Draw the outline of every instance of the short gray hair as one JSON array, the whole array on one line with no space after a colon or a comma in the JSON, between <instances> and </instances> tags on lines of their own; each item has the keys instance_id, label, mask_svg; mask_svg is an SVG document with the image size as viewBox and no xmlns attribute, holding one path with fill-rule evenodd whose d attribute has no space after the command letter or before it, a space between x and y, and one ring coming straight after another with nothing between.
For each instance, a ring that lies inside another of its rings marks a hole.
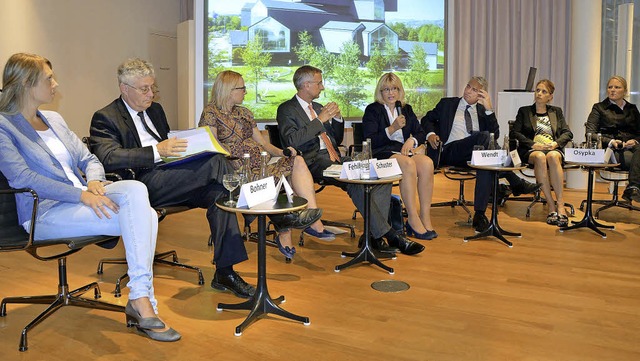
<instances>
[{"instance_id":1,"label":"short gray hair","mask_svg":"<svg viewBox=\"0 0 640 361\"><path fill-rule=\"evenodd\" d=\"M118 68L117 73L119 83L123 83L127 84L131 83L134 78L140 78L149 76L155 79L155 72L152 64L145 60L138 58L131 58L122 63Z\"/></svg>"},{"instance_id":2,"label":"short gray hair","mask_svg":"<svg viewBox=\"0 0 640 361\"><path fill-rule=\"evenodd\" d=\"M482 89L488 92L488 82L484 77L480 76L474 76L468 81L470 82L474 80L479 83L482 87Z\"/></svg>"}]
</instances>

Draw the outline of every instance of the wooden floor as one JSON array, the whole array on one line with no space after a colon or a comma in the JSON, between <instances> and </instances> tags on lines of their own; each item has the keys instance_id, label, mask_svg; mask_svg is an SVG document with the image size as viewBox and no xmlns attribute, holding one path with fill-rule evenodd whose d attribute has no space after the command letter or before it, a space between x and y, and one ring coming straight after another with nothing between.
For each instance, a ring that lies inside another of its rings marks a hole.
<instances>
[{"instance_id":1,"label":"wooden floor","mask_svg":"<svg viewBox=\"0 0 640 361\"><path fill-rule=\"evenodd\" d=\"M374 266L362 265L334 273L334 266L345 261L339 252L355 249L356 240L344 235L332 242L309 241L298 252L292 264L286 264L276 248L267 249L269 291L273 296L286 295L285 309L311 318L309 326L274 317L263 318L250 326L241 337L234 336L234 328L245 319L246 311L216 311L216 303L240 301L230 294L214 291L209 285L213 271L203 210L195 210L170 216L160 224L158 250L176 249L183 261L204 268L206 284L198 287L195 273L156 267L155 289L163 319L183 335L181 342L166 344L154 342L125 327L123 314L66 307L36 327L29 335L29 351L20 354L17 349L21 329L45 307L38 305L9 305L7 317L0 318L0 360L258 360L639 360L640 352L640 213L617 209L604 212L601 218L616 225L605 240L586 228L563 233L544 223L547 209L536 204L529 219L524 218L526 203L508 201L499 218L504 229L523 232L523 238L513 238L513 249L491 239L463 243L462 238L473 233L461 208L434 208L433 219L440 237L425 244L427 250L418 256L401 256L386 263L396 268L393 276ZM56 263L38 261L23 252L0 253L0 297L56 292ZM69 281L72 288L98 279L103 291L103 300L124 305L127 297L115 298L112 293L115 279L125 270L123 266L107 266L102 277L95 274L97 259L122 255L122 245L111 251L92 246L69 258ZM318 196L327 219L350 221L352 206L345 193L330 187ZM235 267L248 282L256 283L256 244L248 243L249 260ZM448 200L457 193L457 184L437 175L434 201ZM370 287L377 280L397 280L409 283L410 290L399 293L382 293ZM567 190L567 200L577 206L584 197L584 190ZM597 184L596 197L607 197L605 184ZM472 187L468 187L467 197L472 199ZM361 217L355 222L361 233Z\"/></svg>"}]
</instances>

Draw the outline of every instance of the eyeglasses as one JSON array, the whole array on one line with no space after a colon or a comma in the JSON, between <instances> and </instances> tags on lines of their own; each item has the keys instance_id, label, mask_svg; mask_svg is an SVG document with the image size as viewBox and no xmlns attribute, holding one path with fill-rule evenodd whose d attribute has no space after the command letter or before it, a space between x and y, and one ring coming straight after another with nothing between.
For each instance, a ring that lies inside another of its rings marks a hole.
<instances>
[{"instance_id":1,"label":"eyeglasses","mask_svg":"<svg viewBox=\"0 0 640 361\"><path fill-rule=\"evenodd\" d=\"M155 94L159 92L158 88L155 84L151 86L145 86L141 88L138 88L126 83L123 83L126 85L133 89L134 89L142 95L144 95L148 93L150 91L154 93Z\"/></svg>"},{"instance_id":2,"label":"eyeglasses","mask_svg":"<svg viewBox=\"0 0 640 361\"><path fill-rule=\"evenodd\" d=\"M389 88L383 88L382 91L383 93L398 92L399 90L399 88L397 87L393 87Z\"/></svg>"},{"instance_id":3,"label":"eyeglasses","mask_svg":"<svg viewBox=\"0 0 640 361\"><path fill-rule=\"evenodd\" d=\"M238 87L232 88L235 90L239 90L246 91L246 86L241 86L243 87Z\"/></svg>"}]
</instances>

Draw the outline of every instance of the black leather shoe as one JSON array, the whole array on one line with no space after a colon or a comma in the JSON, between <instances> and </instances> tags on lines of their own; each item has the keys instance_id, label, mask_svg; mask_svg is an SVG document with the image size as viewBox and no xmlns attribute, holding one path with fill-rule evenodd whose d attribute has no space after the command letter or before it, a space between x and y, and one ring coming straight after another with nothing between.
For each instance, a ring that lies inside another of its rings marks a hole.
<instances>
[{"instance_id":1,"label":"black leather shoe","mask_svg":"<svg viewBox=\"0 0 640 361\"><path fill-rule=\"evenodd\" d=\"M639 188L635 186L627 186L623 193L622 198L627 201L630 202L632 201L640 203L640 188Z\"/></svg>"},{"instance_id":2,"label":"black leather shoe","mask_svg":"<svg viewBox=\"0 0 640 361\"><path fill-rule=\"evenodd\" d=\"M255 293L255 288L247 283L234 271L228 275L221 275L216 271L212 280L211 285L212 288L224 291L224 290L228 290L234 293L237 297L244 298L248 298L252 297Z\"/></svg>"},{"instance_id":3,"label":"black leather shoe","mask_svg":"<svg viewBox=\"0 0 640 361\"><path fill-rule=\"evenodd\" d=\"M385 241L383 238L375 238L371 237L370 242L371 242L371 246L373 249L383 253L389 253L394 254L399 251L399 249L394 247L390 247ZM358 248L361 248L363 244L364 240L364 234L360 236L358 244Z\"/></svg>"},{"instance_id":4,"label":"black leather shoe","mask_svg":"<svg viewBox=\"0 0 640 361\"><path fill-rule=\"evenodd\" d=\"M316 208L314 209L306 209L302 211L283 214L271 215L270 218L274 226L275 230L279 232L287 230L291 228L300 229L305 229L322 217L322 209Z\"/></svg>"},{"instance_id":5,"label":"black leather shoe","mask_svg":"<svg viewBox=\"0 0 640 361\"><path fill-rule=\"evenodd\" d=\"M418 243L407 239L405 235L400 232L397 232L391 236L387 236L387 240L390 247L397 247L400 251L402 253L406 255L414 255L420 253L425 249L424 245Z\"/></svg>"},{"instance_id":6,"label":"black leather shoe","mask_svg":"<svg viewBox=\"0 0 640 361\"><path fill-rule=\"evenodd\" d=\"M499 184L498 189L497 200L497 204L500 205L504 205L504 204L507 199L512 193L510 187L504 184Z\"/></svg>"},{"instance_id":7,"label":"black leather shoe","mask_svg":"<svg viewBox=\"0 0 640 361\"><path fill-rule=\"evenodd\" d=\"M538 191L539 191L542 185L541 183L533 183L526 181L523 180L522 182L514 185L512 183L511 188L512 192L514 196L518 196L522 194L533 194Z\"/></svg>"},{"instance_id":8,"label":"black leather shoe","mask_svg":"<svg viewBox=\"0 0 640 361\"><path fill-rule=\"evenodd\" d=\"M484 212L480 212L476 211L474 215L473 220L472 226L476 232L480 233L488 229L489 225L489 221L485 215Z\"/></svg>"}]
</instances>

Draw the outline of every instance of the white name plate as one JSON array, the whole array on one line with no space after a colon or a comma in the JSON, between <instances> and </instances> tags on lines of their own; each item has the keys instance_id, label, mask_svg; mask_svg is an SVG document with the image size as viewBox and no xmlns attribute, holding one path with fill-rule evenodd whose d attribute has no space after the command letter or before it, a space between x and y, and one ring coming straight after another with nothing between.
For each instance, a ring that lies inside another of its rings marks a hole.
<instances>
[{"instance_id":1,"label":"white name plate","mask_svg":"<svg viewBox=\"0 0 640 361\"><path fill-rule=\"evenodd\" d=\"M505 150L476 150L472 152L471 165L502 165L504 160L507 155Z\"/></svg>"},{"instance_id":2,"label":"white name plate","mask_svg":"<svg viewBox=\"0 0 640 361\"><path fill-rule=\"evenodd\" d=\"M352 180L355 179L361 179L362 172L362 168L364 168L363 161L350 161L348 162L344 162L342 166L342 170L340 176L340 178ZM376 161L376 159L369 159L369 173L371 178L371 169L374 167L371 167L372 162Z\"/></svg>"},{"instance_id":3,"label":"white name plate","mask_svg":"<svg viewBox=\"0 0 640 361\"><path fill-rule=\"evenodd\" d=\"M270 175L270 177L244 184L241 188L237 206L240 207L246 206L251 208L258 204L268 201L273 201L277 196L277 191L275 185L274 177Z\"/></svg>"},{"instance_id":4,"label":"white name plate","mask_svg":"<svg viewBox=\"0 0 640 361\"><path fill-rule=\"evenodd\" d=\"M391 177L403 174L398 164L396 159L392 158L388 159L374 161L372 165L371 170L372 177L376 176L379 178Z\"/></svg>"},{"instance_id":5,"label":"white name plate","mask_svg":"<svg viewBox=\"0 0 640 361\"><path fill-rule=\"evenodd\" d=\"M594 149L572 148L565 148L565 160L567 161L581 163L605 163L605 149Z\"/></svg>"}]
</instances>

